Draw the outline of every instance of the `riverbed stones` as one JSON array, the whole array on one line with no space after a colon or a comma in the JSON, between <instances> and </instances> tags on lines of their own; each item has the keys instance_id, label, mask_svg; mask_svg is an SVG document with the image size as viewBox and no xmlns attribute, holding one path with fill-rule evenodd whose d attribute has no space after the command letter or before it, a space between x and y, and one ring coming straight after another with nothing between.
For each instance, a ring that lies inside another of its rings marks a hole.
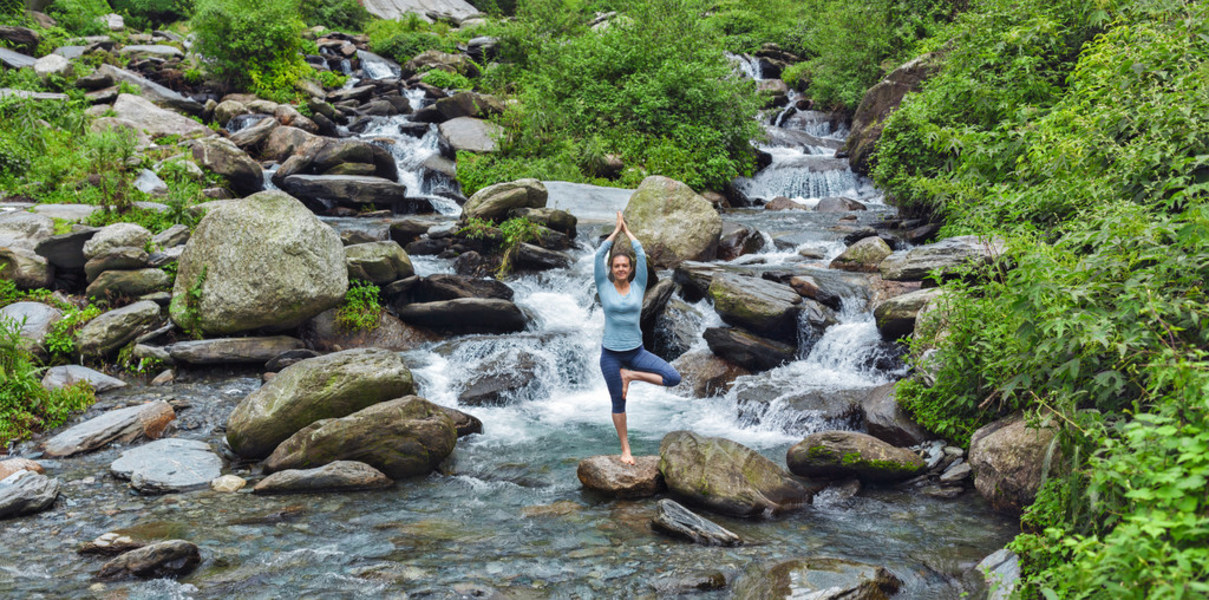
<instances>
[{"instance_id":1,"label":"riverbed stones","mask_svg":"<svg viewBox=\"0 0 1209 600\"><path fill-rule=\"evenodd\" d=\"M45 258L39 255L32 249L13 247L0 247L0 273L6 279L13 281L19 289L49 288L53 282L54 278L53 268Z\"/></svg>"},{"instance_id":2,"label":"riverbed stones","mask_svg":"<svg viewBox=\"0 0 1209 600\"><path fill-rule=\"evenodd\" d=\"M454 426L458 438L473 434L481 434L483 431L483 424L481 420L471 414L452 408L445 406L437 405L451 420Z\"/></svg>"},{"instance_id":3,"label":"riverbed stones","mask_svg":"<svg viewBox=\"0 0 1209 600\"><path fill-rule=\"evenodd\" d=\"M868 433L892 445L900 447L913 446L933 438L909 416L898 403L895 397L895 383L888 383L872 389L861 403L865 426Z\"/></svg>"},{"instance_id":4,"label":"riverbed stones","mask_svg":"<svg viewBox=\"0 0 1209 600\"><path fill-rule=\"evenodd\" d=\"M97 230L83 245L83 254L86 260L90 260L117 251L121 248L131 248L142 249L151 241L152 235L150 231L140 225L132 223L116 223Z\"/></svg>"},{"instance_id":5,"label":"riverbed stones","mask_svg":"<svg viewBox=\"0 0 1209 600\"><path fill-rule=\"evenodd\" d=\"M359 491L385 488L393 484L392 480L380 471L362 462L341 460L311 469L294 469L275 472L259 482L253 488L253 493L263 495L274 494Z\"/></svg>"},{"instance_id":6,"label":"riverbed stones","mask_svg":"<svg viewBox=\"0 0 1209 600\"><path fill-rule=\"evenodd\" d=\"M887 243L879 237L874 236L862 239L851 245L830 263L830 268L858 272L864 272L873 273L878 272L878 267L885 258L891 255L893 251Z\"/></svg>"},{"instance_id":7,"label":"riverbed stones","mask_svg":"<svg viewBox=\"0 0 1209 600\"><path fill-rule=\"evenodd\" d=\"M221 338L202 340L190 340L173 343L164 348L174 362L200 365L245 363L262 365L286 352L304 348L304 343L300 339L284 335L278 336L227 338Z\"/></svg>"},{"instance_id":8,"label":"riverbed stones","mask_svg":"<svg viewBox=\"0 0 1209 600\"><path fill-rule=\"evenodd\" d=\"M264 190L264 179L262 167L229 139L215 137L197 140L191 145L193 158L202 167L225 178L230 185L231 190L240 195L252 194Z\"/></svg>"},{"instance_id":9,"label":"riverbed stones","mask_svg":"<svg viewBox=\"0 0 1209 600\"><path fill-rule=\"evenodd\" d=\"M682 386L690 390L693 397L704 398L723 395L738 376L751 374L750 370L719 357L708 351L689 351L676 358L671 364L682 376Z\"/></svg>"},{"instance_id":10,"label":"riverbed stones","mask_svg":"<svg viewBox=\"0 0 1209 600\"><path fill-rule=\"evenodd\" d=\"M577 468L578 479L585 488L613 498L641 498L655 495L665 489L662 476L658 470L659 456L635 456L636 465L628 465L621 462L619 456L611 455L589 457L581 460Z\"/></svg>"},{"instance_id":11,"label":"riverbed stones","mask_svg":"<svg viewBox=\"0 0 1209 600\"><path fill-rule=\"evenodd\" d=\"M429 473L453 451L457 435L451 419L439 407L418 396L405 397L378 403L342 418L322 419L312 423L281 443L264 462L266 472L312 468L340 460L349 460L367 463L395 480Z\"/></svg>"},{"instance_id":12,"label":"riverbed stones","mask_svg":"<svg viewBox=\"0 0 1209 600\"><path fill-rule=\"evenodd\" d=\"M524 315L516 305L510 301L498 299L460 298L451 300L408 304L398 308L399 317L405 322L425 328L462 334L479 333L512 333L524 330L526 323Z\"/></svg>"},{"instance_id":13,"label":"riverbed stones","mask_svg":"<svg viewBox=\"0 0 1209 600\"><path fill-rule=\"evenodd\" d=\"M99 393L127 387L127 383L119 379L80 365L63 365L49 368L42 379L41 383L44 388L50 390L61 389L80 382L87 382L94 392Z\"/></svg>"},{"instance_id":14,"label":"riverbed stones","mask_svg":"<svg viewBox=\"0 0 1209 600\"><path fill-rule=\"evenodd\" d=\"M172 277L163 270L154 268L144 268L133 270L111 270L100 273L94 281L86 288L85 295L91 298L105 299L138 297L155 292L165 290L172 284Z\"/></svg>"},{"instance_id":15,"label":"riverbed stones","mask_svg":"<svg viewBox=\"0 0 1209 600\"><path fill-rule=\"evenodd\" d=\"M125 345L140 335L156 328L162 322L159 305L152 301L144 300L102 314L85 324L76 335L76 344L80 353L85 356L96 357L103 356Z\"/></svg>"},{"instance_id":16,"label":"riverbed stones","mask_svg":"<svg viewBox=\"0 0 1209 600\"><path fill-rule=\"evenodd\" d=\"M510 211L529 208L534 209L546 207L548 196L547 188L537 179L522 179L514 181L496 184L483 188L469 198L463 208L463 219L477 218L498 222L506 219Z\"/></svg>"},{"instance_id":17,"label":"riverbed stones","mask_svg":"<svg viewBox=\"0 0 1209 600\"><path fill-rule=\"evenodd\" d=\"M895 252L886 258L878 267L883 279L895 281L922 280L934 271L943 276L965 265L986 265L1003 255L1006 249L1005 241L1001 238L991 238L969 235L948 238L935 243L916 247L906 251Z\"/></svg>"},{"instance_id":18,"label":"riverbed stones","mask_svg":"<svg viewBox=\"0 0 1209 600\"><path fill-rule=\"evenodd\" d=\"M200 551L197 545L184 540L168 540L151 544L125 553L104 564L96 576L99 580L114 581L131 578L147 579L172 578L183 576L193 571L201 561Z\"/></svg>"},{"instance_id":19,"label":"riverbed stones","mask_svg":"<svg viewBox=\"0 0 1209 600\"><path fill-rule=\"evenodd\" d=\"M771 567L757 566L751 568L734 582L732 598L736 600L789 600L795 598L808 598L812 600L886 600L897 592L902 585L902 581L883 567L841 559L824 557L792 560L780 563Z\"/></svg>"},{"instance_id":20,"label":"riverbed stones","mask_svg":"<svg viewBox=\"0 0 1209 600\"><path fill-rule=\"evenodd\" d=\"M284 369L262 387L248 395L233 411L227 423L227 439L233 451L243 457L256 458L267 456L282 442L303 428L319 420L344 417L374 404L414 393L414 383L411 373L397 353L378 349L353 349L302 361Z\"/></svg>"},{"instance_id":21,"label":"riverbed stones","mask_svg":"<svg viewBox=\"0 0 1209 600\"><path fill-rule=\"evenodd\" d=\"M72 456L95 450L114 442L129 443L139 439L158 439L163 435L176 417L174 409L166 402L158 400L142 404L109 411L99 416L74 426L56 435L41 445L43 451L47 456L59 458Z\"/></svg>"},{"instance_id":22,"label":"riverbed stones","mask_svg":"<svg viewBox=\"0 0 1209 600\"><path fill-rule=\"evenodd\" d=\"M763 248L765 241L763 236L754 227L732 222L723 222L717 253L718 260L729 261L744 255L756 252Z\"/></svg>"},{"instance_id":23,"label":"riverbed stones","mask_svg":"<svg viewBox=\"0 0 1209 600\"><path fill-rule=\"evenodd\" d=\"M729 324L746 329L755 334L787 343L794 343L797 338L797 318L803 298L790 287L776 282L747 276L726 273L713 277L708 290L708 295L713 301L715 311Z\"/></svg>"},{"instance_id":24,"label":"riverbed stones","mask_svg":"<svg viewBox=\"0 0 1209 600\"><path fill-rule=\"evenodd\" d=\"M736 534L711 521L700 516L673 500L664 498L656 503L656 515L652 521L653 528L673 536L683 538L698 544L709 546L740 546L743 540Z\"/></svg>"},{"instance_id":25,"label":"riverbed stones","mask_svg":"<svg viewBox=\"0 0 1209 600\"><path fill-rule=\"evenodd\" d=\"M183 138L191 137L214 136L215 132L202 124L176 112L158 107L151 101L141 96L123 93L118 95L112 109L118 119L132 124L136 128L152 138L164 136L179 136Z\"/></svg>"},{"instance_id":26,"label":"riverbed stones","mask_svg":"<svg viewBox=\"0 0 1209 600\"><path fill-rule=\"evenodd\" d=\"M727 327L713 327L706 329L703 335L711 352L723 359L752 372L766 371L793 360L796 356L796 348L788 344L756 335L740 329Z\"/></svg>"},{"instance_id":27,"label":"riverbed stones","mask_svg":"<svg viewBox=\"0 0 1209 600\"><path fill-rule=\"evenodd\" d=\"M346 261L350 281L356 279L368 281L377 284L385 284L414 275L414 269L410 258L400 245L394 241L386 240L351 245L345 247Z\"/></svg>"},{"instance_id":28,"label":"riverbed stones","mask_svg":"<svg viewBox=\"0 0 1209 600\"><path fill-rule=\"evenodd\" d=\"M4 519L36 513L50 508L58 497L61 485L58 480L35 472L23 469L12 474L0 481L0 519Z\"/></svg>"},{"instance_id":29,"label":"riverbed stones","mask_svg":"<svg viewBox=\"0 0 1209 600\"><path fill-rule=\"evenodd\" d=\"M210 481L221 475L222 460L205 441L179 438L159 439L125 451L110 466L110 473L120 479L129 480L131 488L144 494L157 494L192 491L208 487Z\"/></svg>"},{"instance_id":30,"label":"riverbed stones","mask_svg":"<svg viewBox=\"0 0 1209 600\"><path fill-rule=\"evenodd\" d=\"M1023 415L1017 414L1000 419L977 430L971 438L969 460L975 475L975 487L983 497L987 499L996 510L1016 514L1032 503L1045 477L1048 464L1060 464L1060 450L1055 447L1055 430L1047 424L1039 428L1029 425Z\"/></svg>"},{"instance_id":31,"label":"riverbed stones","mask_svg":"<svg viewBox=\"0 0 1209 600\"><path fill-rule=\"evenodd\" d=\"M52 327L62 316L62 311L57 308L37 302L29 302L25 301L10 304L0 309L0 320L7 320L18 325L18 334L23 339L22 344L27 350L34 351L41 348Z\"/></svg>"},{"instance_id":32,"label":"riverbed stones","mask_svg":"<svg viewBox=\"0 0 1209 600\"><path fill-rule=\"evenodd\" d=\"M686 260L714 260L722 228L722 220L711 204L685 184L663 176L652 176L645 178L630 198L623 214L635 236L642 241L644 250L652 264L660 268L674 267Z\"/></svg>"},{"instance_id":33,"label":"riverbed stones","mask_svg":"<svg viewBox=\"0 0 1209 600\"><path fill-rule=\"evenodd\" d=\"M910 450L895 447L872 436L854 431L826 431L810 435L788 450L786 461L791 472L800 476L812 478L841 479L854 477L864 482L887 483L906 480L920 473L925 467L924 460Z\"/></svg>"},{"instance_id":34,"label":"riverbed stones","mask_svg":"<svg viewBox=\"0 0 1209 600\"><path fill-rule=\"evenodd\" d=\"M256 194L236 203L225 204L208 212L196 229L180 259L171 307L172 320L183 327L197 326L206 334L228 334L263 328L280 330L294 327L341 302L348 286L344 249L337 233L319 220L297 200L282 192L268 191ZM201 293L199 298L189 290L195 288Z\"/></svg>"},{"instance_id":35,"label":"riverbed stones","mask_svg":"<svg viewBox=\"0 0 1209 600\"><path fill-rule=\"evenodd\" d=\"M246 486L247 482L244 478L231 474L227 474L214 479L210 483L210 488L215 491L221 493L234 493L242 489Z\"/></svg>"},{"instance_id":36,"label":"riverbed stones","mask_svg":"<svg viewBox=\"0 0 1209 600\"><path fill-rule=\"evenodd\" d=\"M393 315L383 311L379 316L376 325L368 329L350 331L336 321L336 309L329 309L304 324L302 330L302 336L308 347L323 352L331 352L359 348L378 348L397 351L405 351L414 349L424 344L439 340L439 336L422 329L408 325Z\"/></svg>"},{"instance_id":37,"label":"riverbed stones","mask_svg":"<svg viewBox=\"0 0 1209 600\"><path fill-rule=\"evenodd\" d=\"M701 436L689 431L675 431L666 435L661 442L659 468L673 496L722 514L744 517L757 517L786 511L808 503L816 489L807 486L795 479L771 461L747 447L727 439Z\"/></svg>"},{"instance_id":38,"label":"riverbed stones","mask_svg":"<svg viewBox=\"0 0 1209 600\"><path fill-rule=\"evenodd\" d=\"M892 340L909 335L914 331L917 317L921 311L933 300L941 296L944 290L938 288L929 288L915 291L883 301L874 308L874 315L879 331L884 339Z\"/></svg>"}]
</instances>

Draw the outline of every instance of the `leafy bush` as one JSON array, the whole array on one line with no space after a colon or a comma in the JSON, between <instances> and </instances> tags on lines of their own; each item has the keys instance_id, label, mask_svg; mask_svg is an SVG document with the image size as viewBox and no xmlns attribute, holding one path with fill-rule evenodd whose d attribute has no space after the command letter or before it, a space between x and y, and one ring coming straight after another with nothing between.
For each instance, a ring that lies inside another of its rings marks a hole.
<instances>
[{"instance_id":1,"label":"leafy bush","mask_svg":"<svg viewBox=\"0 0 1209 600\"><path fill-rule=\"evenodd\" d=\"M294 95L293 84L313 71L303 60L302 52L306 47L301 35L306 26L299 17L298 0L286 0L279 2L262 2L255 0L198 0L192 22L196 38L194 50L208 58L207 67L213 75L233 85L245 87L258 95L272 99L284 95Z\"/></svg>"},{"instance_id":2,"label":"leafy bush","mask_svg":"<svg viewBox=\"0 0 1209 600\"><path fill-rule=\"evenodd\" d=\"M409 14L405 18L397 20L376 20L370 23L366 31L370 38L370 49L375 53L392 59L400 63L405 63L424 51L431 50L439 50L445 52L457 52L457 40L446 35L448 31L447 26L437 24L431 25L420 19L417 15Z\"/></svg>"},{"instance_id":3,"label":"leafy bush","mask_svg":"<svg viewBox=\"0 0 1209 600\"><path fill-rule=\"evenodd\" d=\"M125 15L127 26L139 29L146 29L172 23L188 18L192 12L194 1L190 0L113 0L112 5L114 10Z\"/></svg>"},{"instance_id":4,"label":"leafy bush","mask_svg":"<svg viewBox=\"0 0 1209 600\"><path fill-rule=\"evenodd\" d=\"M350 332L376 329L383 309L379 301L379 288L371 283L364 281L352 281L346 293L344 304L336 311L336 322L339 327Z\"/></svg>"},{"instance_id":5,"label":"leafy bush","mask_svg":"<svg viewBox=\"0 0 1209 600\"><path fill-rule=\"evenodd\" d=\"M47 7L48 14L54 18L60 27L75 35L95 35L106 33L106 27L100 18L113 11L105 0L56 0Z\"/></svg>"},{"instance_id":6,"label":"leafy bush","mask_svg":"<svg viewBox=\"0 0 1209 600\"><path fill-rule=\"evenodd\" d=\"M458 73L452 73L438 69L434 69L425 73L422 77L424 82L439 88L461 90L471 90L473 86L467 77Z\"/></svg>"},{"instance_id":7,"label":"leafy bush","mask_svg":"<svg viewBox=\"0 0 1209 600\"><path fill-rule=\"evenodd\" d=\"M81 309L73 306L61 307L64 311L62 317L53 324L45 340L45 346L53 360L68 361L72 359L76 352L75 335L85 324L98 316L102 313L101 308L93 304Z\"/></svg>"},{"instance_id":8,"label":"leafy bush","mask_svg":"<svg viewBox=\"0 0 1209 600\"><path fill-rule=\"evenodd\" d=\"M305 23L312 26L319 25L331 30L348 31L361 31L372 18L369 12L356 0L301 0L300 4L301 16Z\"/></svg>"},{"instance_id":9,"label":"leafy bush","mask_svg":"<svg viewBox=\"0 0 1209 600\"><path fill-rule=\"evenodd\" d=\"M812 9L811 2L789 2L782 0L721 0L713 4L704 25L711 34L720 37L723 47L731 52L742 53L754 52L767 43L775 43L783 49L799 55L806 55L808 49L805 45L805 35L816 23L816 16L808 12Z\"/></svg>"},{"instance_id":10,"label":"leafy bush","mask_svg":"<svg viewBox=\"0 0 1209 600\"><path fill-rule=\"evenodd\" d=\"M46 430L62 424L72 412L81 410L95 402L95 396L87 383L82 382L60 390L48 391L41 386L41 369L37 366L34 358L24 346L19 333L20 325L10 319L0 318L0 447L29 436L33 432Z\"/></svg>"}]
</instances>

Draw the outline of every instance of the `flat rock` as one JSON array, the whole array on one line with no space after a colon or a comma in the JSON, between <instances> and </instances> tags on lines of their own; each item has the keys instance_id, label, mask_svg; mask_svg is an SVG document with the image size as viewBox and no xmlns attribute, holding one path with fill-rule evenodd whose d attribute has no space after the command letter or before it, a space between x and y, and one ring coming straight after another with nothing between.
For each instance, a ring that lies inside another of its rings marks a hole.
<instances>
[{"instance_id":1,"label":"flat rock","mask_svg":"<svg viewBox=\"0 0 1209 600\"><path fill-rule=\"evenodd\" d=\"M504 131L502 127L491 122L471 117L459 117L441 123L438 127L440 133L455 151L460 150L483 153L494 152L497 148L496 139L502 135Z\"/></svg>"},{"instance_id":2,"label":"flat rock","mask_svg":"<svg viewBox=\"0 0 1209 600\"><path fill-rule=\"evenodd\" d=\"M122 554L103 565L96 577L102 580L111 581L132 578L149 579L179 577L192 572L201 561L200 551L197 545L183 540L169 540L145 546Z\"/></svg>"},{"instance_id":3,"label":"flat rock","mask_svg":"<svg viewBox=\"0 0 1209 600\"><path fill-rule=\"evenodd\" d=\"M212 136L217 134L206 126L176 112L156 106L152 101L141 96L129 94L120 94L112 106L117 118L133 123L139 129L152 138L171 135L184 137L197 136Z\"/></svg>"},{"instance_id":4,"label":"flat rock","mask_svg":"<svg viewBox=\"0 0 1209 600\"><path fill-rule=\"evenodd\" d=\"M116 82L125 82L140 88L142 97L159 106L182 112L187 114L200 116L204 110L203 105L172 90L134 73L108 64L103 64L97 69L96 73L102 76L110 77Z\"/></svg>"},{"instance_id":5,"label":"flat rock","mask_svg":"<svg viewBox=\"0 0 1209 600\"><path fill-rule=\"evenodd\" d=\"M37 61L36 58L4 48L0 48L0 63L6 67L11 69L32 68Z\"/></svg>"},{"instance_id":6,"label":"flat rock","mask_svg":"<svg viewBox=\"0 0 1209 600\"><path fill-rule=\"evenodd\" d=\"M34 250L41 241L51 237L54 225L53 219L39 214L19 210L0 214L0 246L18 247L30 250Z\"/></svg>"},{"instance_id":7,"label":"flat rock","mask_svg":"<svg viewBox=\"0 0 1209 600\"><path fill-rule=\"evenodd\" d=\"M98 449L112 442L129 443L141 438L156 439L162 436L176 416L172 407L166 402L157 400L143 404L109 411L99 416L74 426L56 435L42 444L43 453L51 457L67 457Z\"/></svg>"},{"instance_id":8,"label":"flat rock","mask_svg":"<svg viewBox=\"0 0 1209 600\"><path fill-rule=\"evenodd\" d=\"M77 227L75 231L64 234L55 235L40 242L35 249L38 254L44 257L57 268L66 269L78 269L84 266L87 260L84 255L83 250L84 246L99 229L88 227Z\"/></svg>"},{"instance_id":9,"label":"flat rock","mask_svg":"<svg viewBox=\"0 0 1209 600\"><path fill-rule=\"evenodd\" d=\"M114 532L109 532L99 536L91 542L87 542L77 549L77 554L114 556L143 547L145 543L136 541L129 536Z\"/></svg>"},{"instance_id":10,"label":"flat rock","mask_svg":"<svg viewBox=\"0 0 1209 600\"><path fill-rule=\"evenodd\" d=\"M897 281L922 280L935 270L943 275L964 264L988 264L1003 254L1006 249L1006 243L1001 238L985 238L970 235L948 238L935 243L916 247L906 251L895 252L880 263L879 269L883 279Z\"/></svg>"},{"instance_id":11,"label":"flat rock","mask_svg":"<svg viewBox=\"0 0 1209 600\"><path fill-rule=\"evenodd\" d=\"M104 313L84 325L76 335L77 346L82 355L89 356L102 356L125 345L141 334L152 330L161 323L160 306L153 301L140 301L124 307Z\"/></svg>"},{"instance_id":12,"label":"flat rock","mask_svg":"<svg viewBox=\"0 0 1209 600\"><path fill-rule=\"evenodd\" d=\"M127 383L119 379L104 374L89 368L78 365L63 365L48 369L41 382L43 387L49 390L55 390L64 388L78 382L87 382L97 394L112 390L127 387Z\"/></svg>"},{"instance_id":13,"label":"flat rock","mask_svg":"<svg viewBox=\"0 0 1209 600\"><path fill-rule=\"evenodd\" d=\"M119 458L110 465L110 472L120 479L128 479L132 488L143 493L165 493L189 491L207 488L210 482L221 474L222 460L211 450L209 445L203 441L178 438L169 438L155 441L123 452Z\"/></svg>"},{"instance_id":14,"label":"flat rock","mask_svg":"<svg viewBox=\"0 0 1209 600\"><path fill-rule=\"evenodd\" d=\"M44 474L45 470L40 464L32 460L24 458L11 458L6 460L0 461L0 481L19 471L24 470L31 471L40 474Z\"/></svg>"},{"instance_id":15,"label":"flat rock","mask_svg":"<svg viewBox=\"0 0 1209 600\"><path fill-rule=\"evenodd\" d=\"M521 331L525 328L526 320L518 307L510 301L498 299L461 298L452 300L409 304L399 309L399 316L403 321L427 328L458 333L509 333Z\"/></svg>"},{"instance_id":16,"label":"flat rock","mask_svg":"<svg viewBox=\"0 0 1209 600\"><path fill-rule=\"evenodd\" d=\"M758 565L751 568L734 583L732 597L736 600L782 600L799 599L822 600L885 600L897 592L903 583L883 567L835 558L810 558L783 562L769 568Z\"/></svg>"},{"instance_id":17,"label":"flat rock","mask_svg":"<svg viewBox=\"0 0 1209 600\"><path fill-rule=\"evenodd\" d=\"M40 348L51 329L52 325L62 317L62 311L54 307L36 302L15 302L0 309L0 319L6 319L19 324L18 334L22 338L27 349Z\"/></svg>"},{"instance_id":18,"label":"flat rock","mask_svg":"<svg viewBox=\"0 0 1209 600\"><path fill-rule=\"evenodd\" d=\"M41 512L51 507L59 495L60 485L58 480L27 470L20 470L0 481L0 519L4 519Z\"/></svg>"},{"instance_id":19,"label":"flat rock","mask_svg":"<svg viewBox=\"0 0 1209 600\"><path fill-rule=\"evenodd\" d=\"M720 357L752 372L765 371L795 359L796 347L774 340L768 339L736 328L715 327L706 329L703 335L711 352Z\"/></svg>"},{"instance_id":20,"label":"flat rock","mask_svg":"<svg viewBox=\"0 0 1209 600\"><path fill-rule=\"evenodd\" d=\"M842 479L854 477L865 482L885 483L906 480L920 473L926 466L922 458L910 450L895 447L869 435L852 431L825 431L810 435L788 450L786 462L791 472L802 477Z\"/></svg>"},{"instance_id":21,"label":"flat rock","mask_svg":"<svg viewBox=\"0 0 1209 600\"><path fill-rule=\"evenodd\" d=\"M652 496L665 489L662 477L658 470L659 456L635 456L636 465L628 465L621 462L619 456L610 455L586 457L580 461L577 470L577 476L585 488L616 498L639 498Z\"/></svg>"},{"instance_id":22,"label":"flat rock","mask_svg":"<svg viewBox=\"0 0 1209 600\"><path fill-rule=\"evenodd\" d=\"M14 282L18 288L25 289L45 288L50 287L53 282L54 273L53 268L45 258L26 248L14 246L12 247L0 247L0 272L4 272L5 278Z\"/></svg>"},{"instance_id":23,"label":"flat rock","mask_svg":"<svg viewBox=\"0 0 1209 600\"><path fill-rule=\"evenodd\" d=\"M696 514L673 500L661 498L656 505L657 514L651 522L654 528L674 536L684 538L698 544L709 546L737 546L742 544L742 539L736 534Z\"/></svg>"},{"instance_id":24,"label":"flat rock","mask_svg":"<svg viewBox=\"0 0 1209 600\"><path fill-rule=\"evenodd\" d=\"M304 348L304 343L300 339L288 336L271 336L263 337L223 338L177 342L164 347L174 361L196 365L245 363L250 364L263 364L288 351Z\"/></svg>"},{"instance_id":25,"label":"flat rock","mask_svg":"<svg viewBox=\"0 0 1209 600\"><path fill-rule=\"evenodd\" d=\"M341 460L317 468L301 470L287 470L273 473L254 486L253 494L283 494L287 493L338 492L378 489L389 487L394 482L380 471L371 466L361 462Z\"/></svg>"},{"instance_id":26,"label":"flat rock","mask_svg":"<svg viewBox=\"0 0 1209 600\"><path fill-rule=\"evenodd\" d=\"M292 175L285 178L281 184L283 190L300 199L309 200L328 200L342 203L365 204L369 203L387 205L404 201L406 197L406 187L402 184L380 177L355 175Z\"/></svg>"}]
</instances>

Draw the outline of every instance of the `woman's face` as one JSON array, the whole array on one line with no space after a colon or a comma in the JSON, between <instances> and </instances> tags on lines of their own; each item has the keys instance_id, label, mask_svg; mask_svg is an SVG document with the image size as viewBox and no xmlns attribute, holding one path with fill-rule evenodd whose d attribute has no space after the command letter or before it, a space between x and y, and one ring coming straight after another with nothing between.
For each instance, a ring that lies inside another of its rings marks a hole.
<instances>
[{"instance_id":1,"label":"woman's face","mask_svg":"<svg viewBox=\"0 0 1209 600\"><path fill-rule=\"evenodd\" d=\"M628 281L632 268L629 257L625 255L618 255L613 257L611 264L611 271L614 280L619 282L624 281Z\"/></svg>"}]
</instances>

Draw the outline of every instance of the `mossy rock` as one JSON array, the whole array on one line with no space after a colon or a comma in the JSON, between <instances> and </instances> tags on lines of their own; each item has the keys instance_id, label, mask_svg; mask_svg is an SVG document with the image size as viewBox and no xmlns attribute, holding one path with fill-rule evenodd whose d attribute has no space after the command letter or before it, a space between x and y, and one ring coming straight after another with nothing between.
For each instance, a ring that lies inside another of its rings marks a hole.
<instances>
[{"instance_id":1,"label":"mossy rock","mask_svg":"<svg viewBox=\"0 0 1209 600\"><path fill-rule=\"evenodd\" d=\"M908 449L898 448L869 435L852 431L828 431L812 434L788 450L786 461L792 473L805 477L835 479L857 478L864 482L887 483L905 480L919 474L927 466L921 457Z\"/></svg>"}]
</instances>

